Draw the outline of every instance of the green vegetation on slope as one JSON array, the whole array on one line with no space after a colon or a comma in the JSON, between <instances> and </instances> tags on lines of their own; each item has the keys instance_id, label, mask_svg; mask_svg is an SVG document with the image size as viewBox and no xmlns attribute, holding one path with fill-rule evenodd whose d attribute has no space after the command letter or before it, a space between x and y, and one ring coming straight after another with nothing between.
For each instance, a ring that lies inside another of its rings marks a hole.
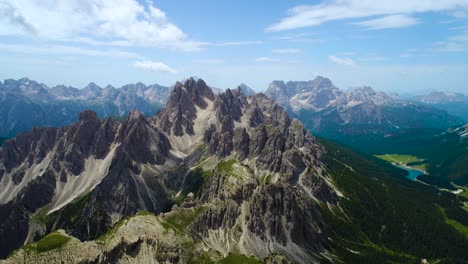
<instances>
[{"instance_id":1,"label":"green vegetation on slope","mask_svg":"<svg viewBox=\"0 0 468 264\"><path fill-rule=\"evenodd\" d=\"M118 221L116 224L106 231L106 232L96 239L96 242L100 243L104 243L109 239L113 237L118 230L118 229L127 224L130 219L134 217L149 215L155 215L151 212L145 211L141 211L136 214L130 217L124 218Z\"/></svg>"},{"instance_id":2,"label":"green vegetation on slope","mask_svg":"<svg viewBox=\"0 0 468 264\"><path fill-rule=\"evenodd\" d=\"M424 160L415 156L410 155L390 154L385 154L381 155L373 155L376 157L383 160L387 161L391 163L395 163L411 167L415 169L424 170L426 169L426 164L422 162L424 162Z\"/></svg>"},{"instance_id":3,"label":"green vegetation on slope","mask_svg":"<svg viewBox=\"0 0 468 264\"><path fill-rule=\"evenodd\" d=\"M88 200L89 198L89 194L88 194L81 197L77 198L68 204L63 208L59 211L59 215L61 216L62 220L70 224L71 225L75 224L80 215L82 209ZM52 214L53 218L54 214Z\"/></svg>"},{"instance_id":4,"label":"green vegetation on slope","mask_svg":"<svg viewBox=\"0 0 468 264\"><path fill-rule=\"evenodd\" d=\"M57 229L57 225L62 229L66 230L68 234L78 238L78 239L83 240L95 239L99 237L111 228L111 220L109 216L104 213L104 208L95 205L91 193L89 193L75 199L71 202L59 210L47 215L46 219L46 229L47 233L51 232ZM91 204L93 208L90 210L88 206Z\"/></svg>"},{"instance_id":5,"label":"green vegetation on slope","mask_svg":"<svg viewBox=\"0 0 468 264\"><path fill-rule=\"evenodd\" d=\"M186 179L186 183L184 187L183 193L186 195L191 192L194 193L195 197L197 197L201 194L202 188L207 179L211 174L211 171L204 171L202 168L198 167L188 172Z\"/></svg>"},{"instance_id":6,"label":"green vegetation on slope","mask_svg":"<svg viewBox=\"0 0 468 264\"><path fill-rule=\"evenodd\" d=\"M220 161L217 167L218 171L222 173L232 173L233 169L233 165L238 161L235 160L229 160L225 161Z\"/></svg>"},{"instance_id":7,"label":"green vegetation on slope","mask_svg":"<svg viewBox=\"0 0 468 264\"><path fill-rule=\"evenodd\" d=\"M230 254L228 256L221 260L216 263L223 264L255 264L264 263L253 257L248 257L244 255Z\"/></svg>"},{"instance_id":8,"label":"green vegetation on slope","mask_svg":"<svg viewBox=\"0 0 468 264\"><path fill-rule=\"evenodd\" d=\"M184 231L194 220L198 215L203 212L204 208L200 206L201 207L191 208L181 208L168 214L167 216L162 219L165 220L161 222L161 225L166 229L173 229L176 231Z\"/></svg>"},{"instance_id":9,"label":"green vegetation on slope","mask_svg":"<svg viewBox=\"0 0 468 264\"><path fill-rule=\"evenodd\" d=\"M468 212L462 209L462 204L455 194L444 192L438 192L435 188L415 182L405 180L405 172L383 161L364 157L330 142L322 140L323 144L327 147L326 164L336 186L344 193L345 198L340 200L340 209L336 208L333 213L326 208L322 209L332 242L333 252L345 263L418 263L423 257L430 261L439 260L443 262L468 262L468 239L458 230L447 224L446 218L455 220L459 223L464 223L468 216ZM447 218L441 213L439 207L443 207L447 214ZM350 170L347 166L353 167L354 171Z\"/></svg>"},{"instance_id":10,"label":"green vegetation on slope","mask_svg":"<svg viewBox=\"0 0 468 264\"><path fill-rule=\"evenodd\" d=\"M442 188L446 188L452 182L461 185L468 186L468 150L468 139L462 140L458 133L450 132L446 133L445 130L425 128L420 129L401 129L386 137L369 135L361 136L351 136L338 133L337 138L325 133L313 133L326 138L331 138L353 149L370 155L372 154L383 155L389 153L397 153L401 155L407 155L416 156L424 160L426 170L429 175L425 175L424 178L417 178L431 184L435 184ZM371 130L371 127L366 128Z\"/></svg>"},{"instance_id":11,"label":"green vegetation on slope","mask_svg":"<svg viewBox=\"0 0 468 264\"><path fill-rule=\"evenodd\" d=\"M71 238L60 233L56 231L47 235L37 242L32 244L28 244L20 248L26 251L45 252L63 247Z\"/></svg>"},{"instance_id":12,"label":"green vegetation on slope","mask_svg":"<svg viewBox=\"0 0 468 264\"><path fill-rule=\"evenodd\" d=\"M96 242L100 243L104 243L109 239L113 237L120 227L124 226L128 222L130 218L124 218L120 220L114 225L114 226L106 231L106 232L96 239Z\"/></svg>"},{"instance_id":13,"label":"green vegetation on slope","mask_svg":"<svg viewBox=\"0 0 468 264\"><path fill-rule=\"evenodd\" d=\"M468 238L468 226L464 225L453 219L450 219L447 215L446 210L440 206L438 206L439 209L441 213L444 217L445 222L453 227Z\"/></svg>"}]
</instances>

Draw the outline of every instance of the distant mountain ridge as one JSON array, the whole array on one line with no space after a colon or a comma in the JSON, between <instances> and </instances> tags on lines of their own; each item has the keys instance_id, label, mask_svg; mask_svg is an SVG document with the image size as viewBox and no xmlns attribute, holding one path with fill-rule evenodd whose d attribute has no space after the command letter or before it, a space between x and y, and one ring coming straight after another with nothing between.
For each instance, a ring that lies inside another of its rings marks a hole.
<instances>
[{"instance_id":1,"label":"distant mountain ridge","mask_svg":"<svg viewBox=\"0 0 468 264\"><path fill-rule=\"evenodd\" d=\"M8 79L0 83L0 136L10 137L36 127L50 126L57 127L70 124L75 121L80 112L89 109L97 112L99 117L118 116L124 116L136 108L149 115L153 114L160 109L166 102L170 92L170 88L158 85L145 85L141 83L129 84L119 88L109 86L102 88L92 82L82 89L61 85L50 87L27 78L16 80Z\"/></svg>"},{"instance_id":2,"label":"distant mountain ridge","mask_svg":"<svg viewBox=\"0 0 468 264\"><path fill-rule=\"evenodd\" d=\"M451 114L463 118L468 123L468 96L461 93L440 91L436 91L425 95L412 97L410 100L414 100L446 111Z\"/></svg>"},{"instance_id":3,"label":"distant mountain ridge","mask_svg":"<svg viewBox=\"0 0 468 264\"><path fill-rule=\"evenodd\" d=\"M382 92L376 92L369 86L358 87L345 92L338 89L329 79L320 76L311 81L293 82L273 81L265 93L269 97L285 108L291 114L298 117L305 125L309 129L318 135L352 145L359 140L374 141L384 137L388 137L407 129L425 128L445 130L450 127L464 124L461 120L427 104L398 100Z\"/></svg>"},{"instance_id":4,"label":"distant mountain ridge","mask_svg":"<svg viewBox=\"0 0 468 264\"><path fill-rule=\"evenodd\" d=\"M428 94L420 96L416 96L415 99L421 102L429 104L438 104L456 102L468 102L468 98L464 94L455 92L437 91L433 91Z\"/></svg>"},{"instance_id":5,"label":"distant mountain ridge","mask_svg":"<svg viewBox=\"0 0 468 264\"><path fill-rule=\"evenodd\" d=\"M288 111L297 111L301 109L307 109L320 110L332 105L342 93L339 89L334 86L329 79L320 76L311 81L290 81L286 83L283 81L273 81L268 87L265 94L276 102Z\"/></svg>"}]
</instances>

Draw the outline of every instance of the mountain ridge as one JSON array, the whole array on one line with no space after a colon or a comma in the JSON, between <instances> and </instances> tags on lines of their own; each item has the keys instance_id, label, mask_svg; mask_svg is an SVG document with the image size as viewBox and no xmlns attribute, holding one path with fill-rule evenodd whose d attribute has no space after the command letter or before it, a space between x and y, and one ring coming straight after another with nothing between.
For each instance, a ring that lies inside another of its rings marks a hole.
<instances>
[{"instance_id":1,"label":"mountain ridge","mask_svg":"<svg viewBox=\"0 0 468 264\"><path fill-rule=\"evenodd\" d=\"M147 86L141 83L129 84L117 89L111 86L102 88L93 83L88 84L85 88L79 89L62 85L50 87L27 78L17 80L6 79L0 86L0 129L0 136L11 137L36 127L50 126L58 127L70 124L75 121L80 112L89 109L96 111L100 117L106 117L113 116L117 117L124 116L136 107L147 114L153 114L158 111L167 100L171 89L156 84Z\"/></svg>"},{"instance_id":2,"label":"mountain ridge","mask_svg":"<svg viewBox=\"0 0 468 264\"><path fill-rule=\"evenodd\" d=\"M396 99L382 92L377 92L368 86L358 87L344 92L335 87L329 79L319 76L315 80L306 82L291 82L275 81L270 85L265 94L282 106L293 116L298 117L308 129L321 136L358 148L363 142L356 143L361 137L366 140L375 141L385 137L390 137L408 129L423 128L445 130L453 126L462 125L462 120L430 105Z\"/></svg>"},{"instance_id":3,"label":"mountain ridge","mask_svg":"<svg viewBox=\"0 0 468 264\"><path fill-rule=\"evenodd\" d=\"M214 201L231 201L229 221L213 222L209 219L225 218L224 211L208 211L200 216L200 225L194 223L195 229L213 249L223 245L222 252L234 251L266 257L272 250L286 255L301 262L315 258L304 248L314 248L321 251L326 239L322 234L320 215L314 204L315 199L332 204L336 203L337 196L319 159L321 151L315 140L297 120L291 120L281 108L262 95L244 96L240 90L228 90L216 97L203 81L190 78L183 84L177 82L165 109L154 117L146 118L138 111L133 111L123 124L110 119L99 120L95 112L89 111L82 112L78 123L59 129L50 128L36 129L6 142L0 149L0 158L3 162L0 184L4 186L17 184L15 188L5 188L9 193L2 193L0 209L18 212L0 220L5 227L15 223L22 223L15 240L5 229L2 233L9 245L1 243L3 257L23 240L61 228L80 239L89 240L97 237L123 217L132 215L143 209L158 213L169 211L176 197L183 200L189 195L184 190L192 188L193 181L201 181L193 175L193 166L202 161L201 169L210 173L197 204L210 204ZM87 201L72 220L60 213L67 209L72 201L86 197ZM27 219L42 212L48 217L45 226L38 227ZM259 205L274 202L280 204L283 211L275 213ZM232 230L231 242L227 244L216 238L227 230ZM31 203L30 198L38 195L36 185L47 192L43 199ZM241 233L234 232L232 224L237 221L249 223L241 228ZM253 241L269 241L269 249L252 245ZM288 222L297 223L292 226L281 220L280 215L288 215ZM29 178L33 171L43 172L34 178ZM240 214L242 206L249 209ZM302 238L307 234L312 241ZM306 233L299 232L299 227L304 229ZM284 193L279 199L274 195ZM298 202L294 197L302 197ZM316 217L309 217L312 212Z\"/></svg>"},{"instance_id":4,"label":"mountain ridge","mask_svg":"<svg viewBox=\"0 0 468 264\"><path fill-rule=\"evenodd\" d=\"M465 224L466 213L455 195L406 179L402 170L362 156L313 136L298 119L292 118L278 105L262 93L246 96L239 87L216 95L202 79L191 78L175 84L165 108L153 116L147 117L137 109L130 112L125 120L100 119L94 111L81 112L78 122L61 128L36 128L7 141L0 149L0 218L0 255L8 258L0 263L52 262L91 263L125 262L215 263L233 258L243 262L288 263L334 262L381 263L389 260L400 263L414 263L423 259L457 261L468 259L465 250L468 239L449 223Z\"/></svg>"}]
</instances>

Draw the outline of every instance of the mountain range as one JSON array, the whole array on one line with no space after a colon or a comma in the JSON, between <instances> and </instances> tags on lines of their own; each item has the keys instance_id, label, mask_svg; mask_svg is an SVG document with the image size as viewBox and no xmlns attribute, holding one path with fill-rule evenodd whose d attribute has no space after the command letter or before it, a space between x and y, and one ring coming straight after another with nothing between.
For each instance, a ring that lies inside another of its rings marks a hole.
<instances>
[{"instance_id":1,"label":"mountain range","mask_svg":"<svg viewBox=\"0 0 468 264\"><path fill-rule=\"evenodd\" d=\"M425 128L443 131L451 127L460 125L464 123L461 119L451 115L444 111L430 105L408 101L398 100L382 92L375 92L372 88L367 86L354 88L346 92L342 91L335 87L329 79L322 77L318 77L311 81L290 82L276 81L271 83L265 93L269 97L274 100L292 115L297 117L305 124L306 128L321 136L358 148L362 147L363 141L370 142L397 135L409 130Z\"/></svg>"},{"instance_id":2,"label":"mountain range","mask_svg":"<svg viewBox=\"0 0 468 264\"><path fill-rule=\"evenodd\" d=\"M462 262L468 260L468 237L443 220L465 224L467 212L460 208L461 201L455 195L406 180L404 171L369 157L359 155L334 143L314 137L298 119L291 119L285 110L263 94L246 95L241 88L215 94L202 79L190 78L174 85L165 107L156 114L146 117L138 110L131 111L125 120L99 119L96 112L87 110L80 113L78 122L59 128L35 128L3 143L0 152L0 258L9 257L0 263L58 262L75 263L296 263L391 263L415 263L427 258L431 261Z\"/></svg>"},{"instance_id":3,"label":"mountain range","mask_svg":"<svg viewBox=\"0 0 468 264\"><path fill-rule=\"evenodd\" d=\"M422 96L416 96L408 99L416 101L427 104L446 111L451 114L462 118L463 120L468 122L468 97L461 93L449 92L440 91L436 91Z\"/></svg>"},{"instance_id":4,"label":"mountain range","mask_svg":"<svg viewBox=\"0 0 468 264\"><path fill-rule=\"evenodd\" d=\"M82 89L60 85L51 88L35 81L24 78L17 80L8 79L0 83L0 137L12 137L22 132L28 131L35 127L58 127L70 124L76 121L80 112L87 109L95 111L99 117L120 117L125 116L136 108L145 113L151 115L157 112L166 102L170 92L170 88L161 86L156 84L147 86L141 83L126 85L118 89L111 86L101 88L92 82Z\"/></svg>"}]
</instances>

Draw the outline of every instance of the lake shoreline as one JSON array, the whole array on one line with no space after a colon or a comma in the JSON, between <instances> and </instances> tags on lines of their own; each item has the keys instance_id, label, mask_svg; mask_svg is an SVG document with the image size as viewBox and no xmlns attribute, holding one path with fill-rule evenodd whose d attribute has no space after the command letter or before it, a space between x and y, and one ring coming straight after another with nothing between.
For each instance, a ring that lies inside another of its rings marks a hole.
<instances>
[{"instance_id":1,"label":"lake shoreline","mask_svg":"<svg viewBox=\"0 0 468 264\"><path fill-rule=\"evenodd\" d=\"M391 162L392 165L399 168L406 170L409 174L405 177L408 179L414 181L416 181L425 185L434 187L440 191L443 191L452 193L456 195L461 193L465 191L464 190L459 188L455 190L451 190L444 188L442 188L436 185L430 184L419 179L418 178L420 175L418 175L414 178L408 176L411 174L411 171L417 171L422 173L421 175L424 174L429 175L426 171L419 168L410 167L405 164L398 163L394 162ZM456 188L458 187L453 186Z\"/></svg>"}]
</instances>

